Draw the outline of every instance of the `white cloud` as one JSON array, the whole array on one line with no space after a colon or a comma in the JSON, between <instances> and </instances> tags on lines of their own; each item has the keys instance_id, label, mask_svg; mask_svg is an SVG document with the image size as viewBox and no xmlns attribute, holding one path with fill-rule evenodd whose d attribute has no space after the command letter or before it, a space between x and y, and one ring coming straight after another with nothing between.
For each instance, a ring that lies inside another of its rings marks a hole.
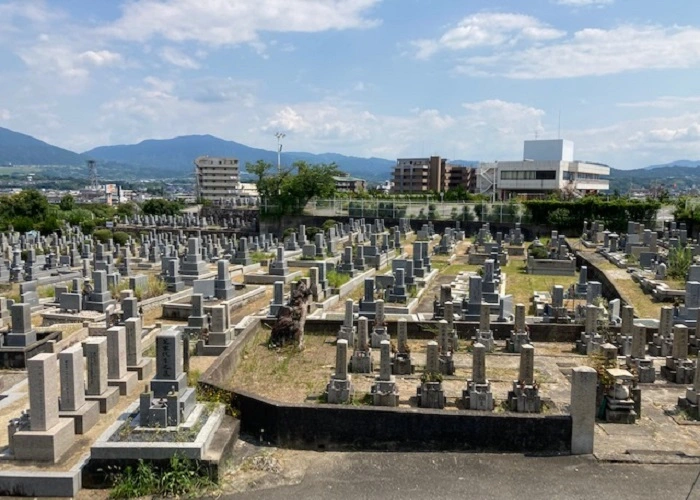
<instances>
[{"instance_id":1,"label":"white cloud","mask_svg":"<svg viewBox=\"0 0 700 500\"><path fill-rule=\"evenodd\" d=\"M688 96L684 97L676 96L662 96L652 100L616 103L616 106L623 108L650 108L667 109L681 107L685 107L694 104L700 104L700 96Z\"/></svg>"},{"instance_id":2,"label":"white cloud","mask_svg":"<svg viewBox=\"0 0 700 500\"><path fill-rule=\"evenodd\" d=\"M596 6L600 6L612 4L615 0L553 0L555 4L570 6L579 7Z\"/></svg>"},{"instance_id":3,"label":"white cloud","mask_svg":"<svg viewBox=\"0 0 700 500\"><path fill-rule=\"evenodd\" d=\"M118 65L124 62L121 54L107 50L92 50L82 51L74 49L71 44L60 41L54 41L51 37L45 36L36 44L19 50L19 56L32 71L39 75L49 75L59 78L69 85L65 86L65 91L73 91L82 88L90 75L90 71L95 68Z\"/></svg>"},{"instance_id":4,"label":"white cloud","mask_svg":"<svg viewBox=\"0 0 700 500\"><path fill-rule=\"evenodd\" d=\"M574 77L607 75L630 71L656 69L679 69L697 67L700 62L700 28L688 26L663 27L650 25L642 26L627 25L608 30L588 28L577 32L571 37L560 42L538 45L519 50L508 50L488 56L475 56L466 59L457 67L458 71L466 74L495 75L518 79L570 78Z\"/></svg>"},{"instance_id":5,"label":"white cloud","mask_svg":"<svg viewBox=\"0 0 700 500\"><path fill-rule=\"evenodd\" d=\"M6 109L0 108L0 120L5 121L7 121L11 119L12 117L12 115L10 111Z\"/></svg>"},{"instance_id":6,"label":"white cloud","mask_svg":"<svg viewBox=\"0 0 700 500\"><path fill-rule=\"evenodd\" d=\"M338 102L336 98L322 101L282 105L262 120L260 130L267 135L277 129L287 132L287 149L306 150L318 152L332 151L347 154L358 154L358 150L363 151L362 155L373 155L391 158L436 153L445 157L469 159L480 158L499 158L499 151L508 151L517 156L521 148L522 138L542 129L541 121L544 111L518 103L496 100L463 103L462 110L454 114L444 113L436 109L414 109L403 115L381 115L368 111L361 103L349 102ZM290 146L295 143L301 146Z\"/></svg>"},{"instance_id":7,"label":"white cloud","mask_svg":"<svg viewBox=\"0 0 700 500\"><path fill-rule=\"evenodd\" d=\"M472 49L479 47L492 47L504 45L512 45L520 41L542 41L556 39L564 36L566 32L555 29L531 16L511 13L479 13L463 18L457 25L446 32L438 39L424 39L412 41L412 45L417 48L416 58L426 59L438 52L444 50L456 51Z\"/></svg>"},{"instance_id":8,"label":"white cloud","mask_svg":"<svg viewBox=\"0 0 700 500\"><path fill-rule=\"evenodd\" d=\"M143 41L158 37L175 42L194 41L213 46L234 45L244 43L259 43L259 32L314 32L373 27L379 22L365 16L367 12L381 0L265 0L238 2L222 0L141 0L127 3L122 8L122 16L115 22L102 30L104 34L126 40Z\"/></svg>"},{"instance_id":9,"label":"white cloud","mask_svg":"<svg viewBox=\"0 0 700 500\"><path fill-rule=\"evenodd\" d=\"M165 47L160 51L160 55L163 60L175 66L186 69L197 69L201 66L197 61L174 47Z\"/></svg>"}]
</instances>

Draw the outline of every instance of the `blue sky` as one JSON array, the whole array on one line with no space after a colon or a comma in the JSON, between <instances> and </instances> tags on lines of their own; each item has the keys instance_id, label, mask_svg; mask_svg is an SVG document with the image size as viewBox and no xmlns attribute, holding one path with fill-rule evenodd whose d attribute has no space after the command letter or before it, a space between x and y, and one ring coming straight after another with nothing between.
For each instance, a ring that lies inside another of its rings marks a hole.
<instances>
[{"instance_id":1,"label":"blue sky","mask_svg":"<svg viewBox=\"0 0 700 500\"><path fill-rule=\"evenodd\" d=\"M523 139L557 138L561 115L561 137L575 141L576 158L603 162L619 168L632 168L679 159L700 159L700 10L696 0L321 0L140 0L118 1L72 0L0 0L0 126L27 133L57 145L81 152L99 145L133 143L145 139L207 133L256 147L276 149L275 131L285 132L284 150L337 153L390 158L436 154L452 159L505 160L521 158Z\"/></svg>"}]
</instances>

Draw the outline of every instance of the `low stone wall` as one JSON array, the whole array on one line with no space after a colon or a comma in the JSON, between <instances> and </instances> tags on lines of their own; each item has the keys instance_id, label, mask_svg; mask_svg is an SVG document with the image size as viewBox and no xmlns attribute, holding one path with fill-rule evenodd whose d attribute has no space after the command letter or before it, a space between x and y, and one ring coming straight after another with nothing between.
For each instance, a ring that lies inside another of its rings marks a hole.
<instances>
[{"instance_id":1,"label":"low stone wall","mask_svg":"<svg viewBox=\"0 0 700 500\"><path fill-rule=\"evenodd\" d=\"M261 323L259 318L254 318L244 328L242 332L234 338L231 344L226 349L210 366L200 377L198 384L203 387L218 390L224 390L236 369L247 344L253 338Z\"/></svg>"},{"instance_id":2,"label":"low stone wall","mask_svg":"<svg viewBox=\"0 0 700 500\"><path fill-rule=\"evenodd\" d=\"M251 301L256 299L265 293L265 288L261 286L250 287L249 285L248 290L242 290L245 292L235 296L231 299L227 301L213 301L210 303L204 302L204 309L205 313L211 312L211 307L219 305L229 305L229 313L247 304ZM186 321L191 313L191 302L182 302L170 301L163 304L162 315L163 319L182 320ZM189 294L187 295L192 295L192 288Z\"/></svg>"},{"instance_id":3,"label":"low stone wall","mask_svg":"<svg viewBox=\"0 0 700 500\"><path fill-rule=\"evenodd\" d=\"M177 301L192 295L193 291L192 287L188 287L179 292L169 294L165 294L147 299L139 302L139 306L143 309L144 313L159 307L166 303Z\"/></svg>"},{"instance_id":4,"label":"low stone wall","mask_svg":"<svg viewBox=\"0 0 700 500\"><path fill-rule=\"evenodd\" d=\"M567 415L548 416L529 414L513 414L501 415L487 412L438 410L407 408L357 407L349 405L303 404L289 404L272 401L251 393L236 391L233 404L240 413L242 431L254 437L277 446L304 449L341 449L345 448L375 450L487 450L505 452L570 452L572 418Z\"/></svg>"},{"instance_id":5,"label":"low stone wall","mask_svg":"<svg viewBox=\"0 0 700 500\"><path fill-rule=\"evenodd\" d=\"M527 272L530 274L547 275L574 276L576 273L576 263L575 259L556 260L554 259L535 259L531 257L528 257L527 262Z\"/></svg>"},{"instance_id":6,"label":"low stone wall","mask_svg":"<svg viewBox=\"0 0 700 500\"><path fill-rule=\"evenodd\" d=\"M582 329L582 325L577 324L534 323L528 326L530 330L531 339L535 342L576 342ZM438 321L430 321L417 322L411 321L407 322L407 331L410 339L433 340L438 329ZM308 317L305 326L305 333L310 334L325 334L338 331L342 324L342 320ZM462 339L473 338L480 323L476 322L454 321L455 328ZM490 324L496 340L506 340L513 329L513 323L495 323ZM397 322L390 319L387 323L388 330L393 339L397 334ZM270 326L274 323L274 319L266 319L262 322ZM612 328L613 332L617 328Z\"/></svg>"}]
</instances>

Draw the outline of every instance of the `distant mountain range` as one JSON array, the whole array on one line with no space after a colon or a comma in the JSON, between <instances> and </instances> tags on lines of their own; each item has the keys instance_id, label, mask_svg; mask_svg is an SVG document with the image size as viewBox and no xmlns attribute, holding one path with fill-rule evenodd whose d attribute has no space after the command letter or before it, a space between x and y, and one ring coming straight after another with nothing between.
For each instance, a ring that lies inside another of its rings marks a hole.
<instances>
[{"instance_id":1,"label":"distant mountain range","mask_svg":"<svg viewBox=\"0 0 700 500\"><path fill-rule=\"evenodd\" d=\"M193 163L194 159L201 155L218 156L232 156L239 160L243 173L246 162L254 163L260 159L277 165L277 152L254 148L232 141L228 141L209 135L191 135L164 140L148 140L132 145L105 146L92 149L83 153L84 156L103 161L109 161L140 166L164 173L169 177L184 176L191 174L194 168ZM282 151L282 165L289 165L296 161L302 160L311 163L335 163L344 171L371 181L380 181L389 177L390 169L396 162L379 158L363 158L347 156L333 153L317 154L302 152L286 152Z\"/></svg>"},{"instance_id":2,"label":"distant mountain range","mask_svg":"<svg viewBox=\"0 0 700 500\"><path fill-rule=\"evenodd\" d=\"M85 163L85 158L74 152L54 146L30 136L0 127L0 165L8 165L12 164L25 165L77 165Z\"/></svg>"},{"instance_id":3,"label":"distant mountain range","mask_svg":"<svg viewBox=\"0 0 700 500\"><path fill-rule=\"evenodd\" d=\"M52 165L83 166L88 159L98 160L98 171L107 173L114 178L123 174L133 178L179 178L192 176L194 159L200 155L221 156L231 156L239 159L242 172L245 176L245 163L261 160L277 165L277 151L254 148L232 141L228 141L209 135L192 135L163 140L146 140L137 144L98 147L80 154L54 146L27 135L0 127L0 165ZM624 193L635 187L648 187L652 184L662 184L668 187L689 187L700 184L700 160L678 160L669 163L631 170L611 169L611 189ZM315 163L335 163L345 172L372 182L380 182L389 178L396 160L347 156L333 153L315 154L303 152L282 152L282 165L288 165L299 160ZM450 160L452 164L471 165L478 163L472 160ZM74 172L87 176L87 169L69 169Z\"/></svg>"}]
</instances>

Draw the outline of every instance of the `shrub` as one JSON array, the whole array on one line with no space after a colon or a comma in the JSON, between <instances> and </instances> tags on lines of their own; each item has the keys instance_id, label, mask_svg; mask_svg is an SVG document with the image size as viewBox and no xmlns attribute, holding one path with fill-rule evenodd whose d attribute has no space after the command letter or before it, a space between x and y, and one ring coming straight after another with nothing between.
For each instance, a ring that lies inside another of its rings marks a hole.
<instances>
[{"instance_id":1,"label":"shrub","mask_svg":"<svg viewBox=\"0 0 700 500\"><path fill-rule=\"evenodd\" d=\"M94 231L93 235L94 239L101 243L107 243L110 238L112 238L112 234L114 233L108 229L102 229Z\"/></svg>"},{"instance_id":2,"label":"shrub","mask_svg":"<svg viewBox=\"0 0 700 500\"><path fill-rule=\"evenodd\" d=\"M124 245L128 242L129 236L126 232L121 231L117 231L112 234L112 238L115 244Z\"/></svg>"},{"instance_id":3,"label":"shrub","mask_svg":"<svg viewBox=\"0 0 700 500\"><path fill-rule=\"evenodd\" d=\"M86 235L92 235L94 231L96 226L95 224L96 223L91 220L86 220L80 223L81 231Z\"/></svg>"},{"instance_id":4,"label":"shrub","mask_svg":"<svg viewBox=\"0 0 700 500\"><path fill-rule=\"evenodd\" d=\"M692 250L687 247L674 247L669 250L668 257L668 276L674 279L686 279L689 269L692 264L693 260Z\"/></svg>"},{"instance_id":5,"label":"shrub","mask_svg":"<svg viewBox=\"0 0 700 500\"><path fill-rule=\"evenodd\" d=\"M535 259L547 259L548 257L548 253L546 249L544 247L540 246L530 246L529 251L529 255Z\"/></svg>"},{"instance_id":6,"label":"shrub","mask_svg":"<svg viewBox=\"0 0 700 500\"><path fill-rule=\"evenodd\" d=\"M327 274L327 278L329 285L333 288L339 288L350 280L350 274L340 273L335 270L330 270Z\"/></svg>"},{"instance_id":7,"label":"shrub","mask_svg":"<svg viewBox=\"0 0 700 500\"><path fill-rule=\"evenodd\" d=\"M169 497L180 496L190 496L195 495L213 484L206 474L206 470L197 462L175 454L170 459L169 464L161 469L140 459L135 469L127 465L123 472L113 477L113 488L110 493L110 498L131 498L149 496Z\"/></svg>"},{"instance_id":8,"label":"shrub","mask_svg":"<svg viewBox=\"0 0 700 500\"><path fill-rule=\"evenodd\" d=\"M334 227L337 222L335 220L331 219L327 219L322 225L323 232L324 231L328 231L331 227Z\"/></svg>"}]
</instances>

